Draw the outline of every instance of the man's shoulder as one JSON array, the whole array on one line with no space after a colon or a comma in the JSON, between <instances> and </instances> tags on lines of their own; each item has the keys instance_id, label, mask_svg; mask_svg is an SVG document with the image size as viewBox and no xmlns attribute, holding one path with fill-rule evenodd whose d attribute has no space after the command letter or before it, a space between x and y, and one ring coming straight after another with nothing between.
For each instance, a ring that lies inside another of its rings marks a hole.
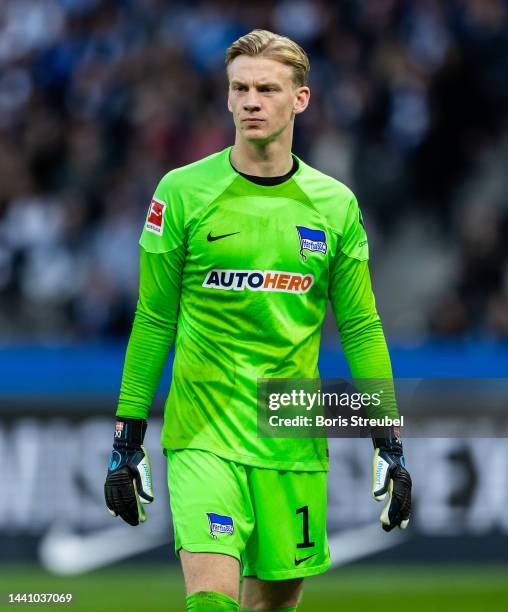
<instances>
[{"instance_id":1,"label":"man's shoulder","mask_svg":"<svg viewBox=\"0 0 508 612\"><path fill-rule=\"evenodd\" d=\"M319 199L332 199L335 203L342 201L348 203L355 198L353 191L346 185L339 180L313 167L299 159L301 170L295 178L312 199L319 195Z\"/></svg>"},{"instance_id":2,"label":"man's shoulder","mask_svg":"<svg viewBox=\"0 0 508 612\"><path fill-rule=\"evenodd\" d=\"M191 163L171 170L162 177L160 184L171 190L185 191L187 189L191 189L195 192L201 186L205 186L209 188L211 184L216 184L222 179L229 180L233 174L232 169L229 163L229 148L228 148Z\"/></svg>"},{"instance_id":3,"label":"man's shoulder","mask_svg":"<svg viewBox=\"0 0 508 612\"><path fill-rule=\"evenodd\" d=\"M294 176L298 184L312 204L324 218L333 231L341 235L344 233L344 229L348 216L356 214L354 211L358 208L357 200L353 192L347 185L336 179L299 160L302 170Z\"/></svg>"}]
</instances>

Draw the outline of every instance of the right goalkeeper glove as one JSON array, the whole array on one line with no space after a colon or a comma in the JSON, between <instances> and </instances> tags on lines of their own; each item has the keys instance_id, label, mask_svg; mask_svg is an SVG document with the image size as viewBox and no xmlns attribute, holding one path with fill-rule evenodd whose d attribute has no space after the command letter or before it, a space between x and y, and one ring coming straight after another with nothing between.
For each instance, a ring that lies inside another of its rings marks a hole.
<instances>
[{"instance_id":1,"label":"right goalkeeper glove","mask_svg":"<svg viewBox=\"0 0 508 612\"><path fill-rule=\"evenodd\" d=\"M118 417L116 423L112 453L104 487L106 504L112 516L118 516L131 525L135 526L146 521L146 514L143 505L153 502L152 474L149 457L145 449L142 445L147 426L146 420L140 419L134 419Z\"/></svg>"},{"instance_id":2,"label":"right goalkeeper glove","mask_svg":"<svg viewBox=\"0 0 508 612\"><path fill-rule=\"evenodd\" d=\"M371 433L375 450L373 462L373 479L372 492L375 500L386 502L380 517L382 528L386 531L390 531L397 526L401 529L407 529L411 512L411 495L412 483L410 475L405 466L402 444L398 428L389 427L375 430Z\"/></svg>"}]
</instances>

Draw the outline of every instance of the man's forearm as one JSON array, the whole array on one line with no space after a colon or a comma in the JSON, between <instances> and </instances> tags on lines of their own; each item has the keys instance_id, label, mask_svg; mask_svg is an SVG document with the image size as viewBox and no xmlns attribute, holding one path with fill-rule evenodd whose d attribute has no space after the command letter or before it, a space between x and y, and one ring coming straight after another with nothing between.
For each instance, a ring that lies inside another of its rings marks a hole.
<instances>
[{"instance_id":1,"label":"man's forearm","mask_svg":"<svg viewBox=\"0 0 508 612\"><path fill-rule=\"evenodd\" d=\"M341 328L341 342L352 373L353 378L392 378L392 371L390 359L381 322L376 312L375 313L356 320L351 320Z\"/></svg>"},{"instance_id":2,"label":"man's forearm","mask_svg":"<svg viewBox=\"0 0 508 612\"><path fill-rule=\"evenodd\" d=\"M385 338L380 320L376 313L363 321L358 321L342 331L341 339L343 348L355 383L359 390L370 394L382 392L382 400L380 406L370 405L367 410L369 418L379 418L385 416L395 418L399 417L395 396L392 377L392 368Z\"/></svg>"},{"instance_id":3,"label":"man's forearm","mask_svg":"<svg viewBox=\"0 0 508 612\"><path fill-rule=\"evenodd\" d=\"M140 255L140 287L138 304L126 355L119 401L117 411L117 416L146 419L173 341L176 333L180 297L181 271L183 263L183 247L167 253L157 254L150 253L141 248Z\"/></svg>"},{"instance_id":4,"label":"man's forearm","mask_svg":"<svg viewBox=\"0 0 508 612\"><path fill-rule=\"evenodd\" d=\"M398 417L398 413L393 388L391 363L381 322L377 311L373 294L367 260L360 261L347 256L340 252L335 256L330 297L335 314L342 345L355 383L359 391L371 394L382 390L383 402L378 406L369 406L368 416L372 418L387 416L394 418Z\"/></svg>"},{"instance_id":5,"label":"man's forearm","mask_svg":"<svg viewBox=\"0 0 508 612\"><path fill-rule=\"evenodd\" d=\"M123 376L116 416L146 419L161 377L175 333L175 327L159 325L154 319L138 306L126 354Z\"/></svg>"}]
</instances>

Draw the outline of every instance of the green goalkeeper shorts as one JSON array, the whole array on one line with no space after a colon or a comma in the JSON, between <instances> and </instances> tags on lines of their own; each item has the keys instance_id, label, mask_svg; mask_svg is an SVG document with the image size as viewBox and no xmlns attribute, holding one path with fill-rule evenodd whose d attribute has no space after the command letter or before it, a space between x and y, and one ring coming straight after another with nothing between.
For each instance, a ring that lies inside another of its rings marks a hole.
<instances>
[{"instance_id":1,"label":"green goalkeeper shorts","mask_svg":"<svg viewBox=\"0 0 508 612\"><path fill-rule=\"evenodd\" d=\"M326 472L284 471L253 467L224 459L210 452L194 449L167 451L168 471L168 483L175 538L175 551L177 555L182 548L190 552L201 552L225 554L236 558L241 562L243 576L254 576L266 580L278 580L304 577L322 573L330 566L330 560L326 529Z\"/></svg>"}]
</instances>

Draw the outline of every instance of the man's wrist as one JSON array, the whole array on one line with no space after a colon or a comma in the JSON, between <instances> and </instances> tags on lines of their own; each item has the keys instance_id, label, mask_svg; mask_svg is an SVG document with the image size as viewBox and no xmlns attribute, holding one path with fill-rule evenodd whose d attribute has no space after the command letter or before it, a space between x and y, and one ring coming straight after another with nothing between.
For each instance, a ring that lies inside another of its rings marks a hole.
<instances>
[{"instance_id":1,"label":"man's wrist","mask_svg":"<svg viewBox=\"0 0 508 612\"><path fill-rule=\"evenodd\" d=\"M114 446L129 447L140 447L143 443L147 427L147 421L144 419L139 419L117 416L116 421L114 435Z\"/></svg>"},{"instance_id":2,"label":"man's wrist","mask_svg":"<svg viewBox=\"0 0 508 612\"><path fill-rule=\"evenodd\" d=\"M400 434L400 430L399 427L392 426L371 428L371 434L374 448L387 452L393 455L399 456L403 455L403 446Z\"/></svg>"}]
</instances>

